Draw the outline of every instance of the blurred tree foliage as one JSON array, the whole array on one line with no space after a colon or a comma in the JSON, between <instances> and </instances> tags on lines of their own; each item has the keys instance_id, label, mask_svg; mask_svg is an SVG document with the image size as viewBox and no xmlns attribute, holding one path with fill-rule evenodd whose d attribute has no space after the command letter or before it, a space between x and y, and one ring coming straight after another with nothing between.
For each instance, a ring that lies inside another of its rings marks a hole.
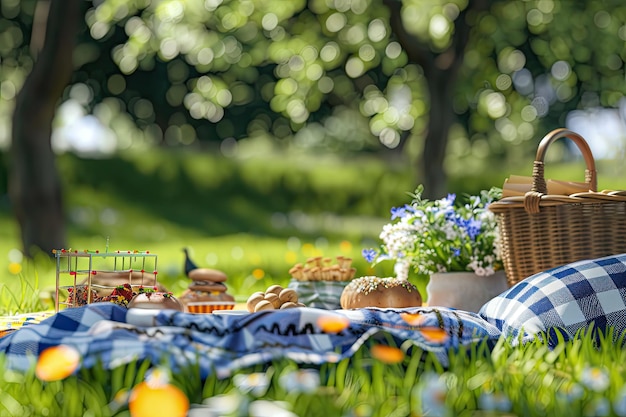
<instances>
[{"instance_id":1,"label":"blurred tree foliage","mask_svg":"<svg viewBox=\"0 0 626 417\"><path fill-rule=\"evenodd\" d=\"M93 116L119 149L146 146L219 146L224 153L232 152L240 140L265 140L277 148L346 152L397 152L418 160L420 181L432 196L445 193L445 173L494 163L515 164L522 155L533 154L538 140L547 130L564 125L568 110L598 106L617 108L625 93L624 72L626 29L626 5L620 0L585 1L577 0L223 0L102 0L84 3L84 20L74 58L75 70L71 86L64 93L63 106L71 103L84 114ZM0 77L2 96L0 103L0 147L7 148L13 102L34 62L29 50L36 1L0 0Z\"/></svg>"}]
</instances>

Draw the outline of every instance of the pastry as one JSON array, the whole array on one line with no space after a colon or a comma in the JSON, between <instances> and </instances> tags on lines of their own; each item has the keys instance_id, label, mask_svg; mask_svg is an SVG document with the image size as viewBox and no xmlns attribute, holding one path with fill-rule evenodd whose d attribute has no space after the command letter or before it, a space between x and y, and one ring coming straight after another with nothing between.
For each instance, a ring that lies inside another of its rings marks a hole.
<instances>
[{"instance_id":1,"label":"pastry","mask_svg":"<svg viewBox=\"0 0 626 417\"><path fill-rule=\"evenodd\" d=\"M422 298L417 288L411 283L405 279L391 278L383 278L372 276L365 276L351 281L343 290L340 300L341 307L344 309L350 309L370 307L393 308L400 308L422 306Z\"/></svg>"}]
</instances>

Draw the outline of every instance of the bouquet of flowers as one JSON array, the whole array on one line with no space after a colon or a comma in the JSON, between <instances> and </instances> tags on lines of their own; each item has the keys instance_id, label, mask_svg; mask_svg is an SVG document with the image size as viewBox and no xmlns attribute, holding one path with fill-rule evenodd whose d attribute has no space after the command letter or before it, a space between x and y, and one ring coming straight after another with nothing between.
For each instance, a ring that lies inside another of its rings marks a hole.
<instances>
[{"instance_id":1,"label":"bouquet of flowers","mask_svg":"<svg viewBox=\"0 0 626 417\"><path fill-rule=\"evenodd\" d=\"M430 201L421 197L424 187L420 185L412 196L412 203L391 210L391 223L385 225L380 235L383 243L379 249L363 249L363 256L369 263L376 264L385 260L394 260L396 277L407 279L411 267L419 275L428 276L435 272L472 271L479 275L487 276L502 268L502 264L499 249L499 232L494 214L487 209L490 203L500 198L501 190L497 188L482 191L478 196L467 196L465 201L458 201L455 194L449 194L446 198Z\"/></svg>"}]
</instances>

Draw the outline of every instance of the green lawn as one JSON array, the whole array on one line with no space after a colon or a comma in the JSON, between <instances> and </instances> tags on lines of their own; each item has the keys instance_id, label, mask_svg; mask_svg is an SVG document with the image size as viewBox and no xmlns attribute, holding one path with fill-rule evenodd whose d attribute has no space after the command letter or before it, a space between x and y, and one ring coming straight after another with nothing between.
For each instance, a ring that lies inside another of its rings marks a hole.
<instances>
[{"instance_id":1,"label":"green lawn","mask_svg":"<svg viewBox=\"0 0 626 417\"><path fill-rule=\"evenodd\" d=\"M250 164L238 171L227 163L216 173L198 162L189 164L165 159L142 166L139 162L117 161L115 165L69 158L62 161L70 226L68 245L75 249L104 250L108 237L110 249L147 250L158 255L159 278L176 294L189 284L183 274L183 247L189 247L196 263L228 272L230 290L240 300L272 283L287 283L289 267L314 255L353 257L359 274L389 275L390 265L373 271L360 257L361 248L378 245L377 236L390 208L409 201L403 193L414 188L410 175L372 163L366 171L342 174L338 186L329 164L322 173L300 162L281 172L279 164L259 164L269 176L255 175ZM514 348L504 339L492 350L479 341L451 355L450 368L444 369L432 357L416 349L390 344L391 357L379 354L378 343L366 343L352 358L318 367L298 367L294 362L282 361L242 370L236 377L199 379L195 366L165 378L169 391L131 415L154 415L163 405L173 403L173 392L181 393L191 405L190 415L221 415L374 416L462 415L467 416L535 416L556 415L581 416L626 416L626 351L608 339L597 344L584 333L577 340L562 343L553 351L540 341ZM154 372L149 363L131 363L106 372L100 365L56 381L44 381L33 372L3 372L0 376L0 416L101 416L127 416L135 389ZM18 230L7 209L0 211L0 305L4 313L34 310L47 306L38 303L54 286L55 266L46 254L32 263L19 258ZM467 184L487 188L496 175L484 172L474 177L452 178L453 192L475 192ZM626 189L622 175L600 175L600 188ZM579 178L578 166L554 171L554 178ZM114 188L132 174L143 181ZM182 169L197 173L182 182ZM340 164L356 170L361 164ZM85 171L92 164L100 174ZM225 178L236 179L233 190ZM294 378L299 384L285 385Z\"/></svg>"},{"instance_id":2,"label":"green lawn","mask_svg":"<svg viewBox=\"0 0 626 417\"><path fill-rule=\"evenodd\" d=\"M182 291L188 284L183 274L183 247L189 247L195 262L202 266L217 268L228 272L230 290L240 300L272 283L285 284L289 279L288 270L296 263L315 255L352 257L358 275L388 275L392 273L392 265L382 265L373 269L361 258L361 249L379 245L378 235L389 214L389 208L410 202L407 193L415 189L414 170L407 162L387 162L370 157L346 158L297 155L287 158L275 155L235 160L220 158L207 154L155 151L144 155L128 155L112 160L85 160L66 155L60 158L58 165L63 178L68 226L68 247L79 250L105 250L108 241L110 250L148 250L158 255L159 279L175 293ZM20 258L19 232L7 205L0 205L0 300L8 300L21 292L21 277L36 282L44 294L54 288L55 267L45 256L40 256L33 264ZM450 178L451 192L473 193L501 183L508 174L529 175L532 162L503 173L484 171ZM622 163L599 161L599 188L626 189ZM580 163L550 164L546 171L546 178L582 180L584 166ZM13 301L11 311L18 309Z\"/></svg>"}]
</instances>

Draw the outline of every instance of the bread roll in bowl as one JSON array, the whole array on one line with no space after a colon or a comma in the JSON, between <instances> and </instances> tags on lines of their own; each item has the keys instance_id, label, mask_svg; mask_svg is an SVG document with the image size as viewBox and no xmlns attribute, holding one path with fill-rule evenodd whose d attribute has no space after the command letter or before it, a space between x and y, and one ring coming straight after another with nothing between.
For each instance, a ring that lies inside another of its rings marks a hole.
<instances>
[{"instance_id":1,"label":"bread roll in bowl","mask_svg":"<svg viewBox=\"0 0 626 417\"><path fill-rule=\"evenodd\" d=\"M383 278L372 276L365 276L351 281L343 290L340 300L340 304L343 309L352 309L370 307L395 308L416 307L422 305L422 298L417 288L407 280L395 278Z\"/></svg>"},{"instance_id":2,"label":"bread roll in bowl","mask_svg":"<svg viewBox=\"0 0 626 417\"><path fill-rule=\"evenodd\" d=\"M128 308L155 309L171 309L179 311L183 311L183 305L179 300L170 293L160 292L146 292L138 294L132 298L128 305Z\"/></svg>"}]
</instances>

